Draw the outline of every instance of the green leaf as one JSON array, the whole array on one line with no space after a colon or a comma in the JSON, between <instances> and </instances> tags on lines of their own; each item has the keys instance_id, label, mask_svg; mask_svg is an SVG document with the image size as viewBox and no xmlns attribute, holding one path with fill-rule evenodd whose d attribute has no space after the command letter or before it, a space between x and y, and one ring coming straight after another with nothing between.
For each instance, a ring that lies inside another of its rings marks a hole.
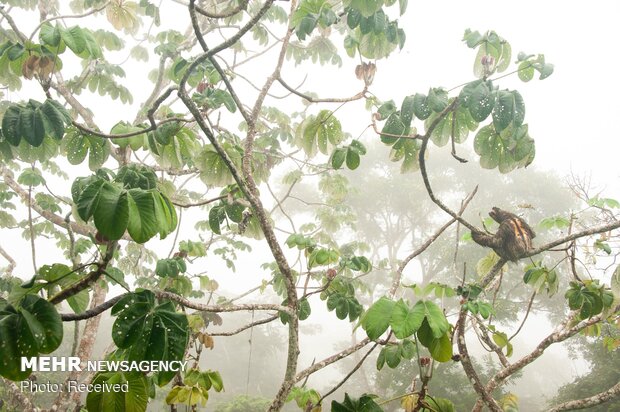
<instances>
[{"instance_id":1,"label":"green leaf","mask_svg":"<svg viewBox=\"0 0 620 412\"><path fill-rule=\"evenodd\" d=\"M408 0L398 0L399 2L399 11L401 16L404 14L407 8L408 2Z\"/></svg>"},{"instance_id":2,"label":"green leaf","mask_svg":"<svg viewBox=\"0 0 620 412\"><path fill-rule=\"evenodd\" d=\"M416 93L414 97L414 112L416 117L422 120L424 120L429 117L432 112L432 110L428 103L428 99L427 96L419 93Z\"/></svg>"},{"instance_id":3,"label":"green leaf","mask_svg":"<svg viewBox=\"0 0 620 412\"><path fill-rule=\"evenodd\" d=\"M382 350L384 355L385 361L389 367L393 369L397 367L400 363L402 358L401 353L400 346L391 344L386 346Z\"/></svg>"},{"instance_id":4,"label":"green leaf","mask_svg":"<svg viewBox=\"0 0 620 412\"><path fill-rule=\"evenodd\" d=\"M345 398L342 404L333 399L331 406L331 412L383 412L383 410L373 399L373 395L364 395L357 399L352 398L347 394L345 392Z\"/></svg>"},{"instance_id":5,"label":"green leaf","mask_svg":"<svg viewBox=\"0 0 620 412\"><path fill-rule=\"evenodd\" d=\"M92 217L96 210L100 199L100 188L106 181L102 179L98 179L93 177L93 179L87 180L89 179L77 178L72 187L72 194L74 202L76 203L78 214L82 220L86 222Z\"/></svg>"},{"instance_id":6,"label":"green leaf","mask_svg":"<svg viewBox=\"0 0 620 412\"><path fill-rule=\"evenodd\" d=\"M388 118L391 114L397 111L397 108L393 100L391 100L384 103L378 108L377 112L380 116L380 120L384 120Z\"/></svg>"},{"instance_id":7,"label":"green leaf","mask_svg":"<svg viewBox=\"0 0 620 412\"><path fill-rule=\"evenodd\" d=\"M110 155L110 144L108 140L98 137L84 134L75 128L70 128L63 140L64 147L68 161L74 165L81 164L89 153L89 168L94 171L100 168Z\"/></svg>"},{"instance_id":8,"label":"green leaf","mask_svg":"<svg viewBox=\"0 0 620 412\"><path fill-rule=\"evenodd\" d=\"M333 169L340 169L344 163L347 156L348 150L343 148L336 148L332 153L331 157L329 161L329 162Z\"/></svg>"},{"instance_id":9,"label":"green leaf","mask_svg":"<svg viewBox=\"0 0 620 412\"><path fill-rule=\"evenodd\" d=\"M358 11L365 17L369 17L376 13L376 12L380 10L383 5L383 0L349 0L349 7Z\"/></svg>"},{"instance_id":10,"label":"green leaf","mask_svg":"<svg viewBox=\"0 0 620 412\"><path fill-rule=\"evenodd\" d=\"M71 123L71 117L66 109L59 103L52 99L48 98L38 109L44 129L46 134L58 140L59 140L64 136L65 130L65 126Z\"/></svg>"},{"instance_id":11,"label":"green leaf","mask_svg":"<svg viewBox=\"0 0 620 412\"><path fill-rule=\"evenodd\" d=\"M353 170L357 169L359 167L360 163L360 155L355 151L350 148L349 148L346 153L346 164L348 169Z\"/></svg>"},{"instance_id":12,"label":"green leaf","mask_svg":"<svg viewBox=\"0 0 620 412\"><path fill-rule=\"evenodd\" d=\"M116 182L122 183L123 187L129 189L134 188L138 188L146 190L157 188L157 177L152 169L148 166L135 164L128 164L130 165L125 165L120 168L115 179Z\"/></svg>"},{"instance_id":13,"label":"green leaf","mask_svg":"<svg viewBox=\"0 0 620 412\"><path fill-rule=\"evenodd\" d=\"M63 333L62 321L54 306L43 298L30 294L23 297L17 306L10 305L4 299L0 298L0 346L2 350L2 362L0 362L0 375L11 380L23 380L30 374L30 370L21 371L21 357L34 357L41 353L50 353L57 349L62 341Z\"/></svg>"},{"instance_id":14,"label":"green leaf","mask_svg":"<svg viewBox=\"0 0 620 412\"><path fill-rule=\"evenodd\" d=\"M298 317L300 321L306 320L310 315L311 313L311 307L307 299L304 298L299 301L298 313Z\"/></svg>"},{"instance_id":15,"label":"green leaf","mask_svg":"<svg viewBox=\"0 0 620 412\"><path fill-rule=\"evenodd\" d=\"M447 332L450 326L442 310L435 304L433 302L420 300L413 307L412 311L415 312L417 317L423 315L431 330L434 338L439 338Z\"/></svg>"},{"instance_id":16,"label":"green leaf","mask_svg":"<svg viewBox=\"0 0 620 412\"><path fill-rule=\"evenodd\" d=\"M452 344L450 338L449 333L447 333L438 338L433 339L428 347L430 353L433 359L439 362L446 362L450 361L453 355Z\"/></svg>"},{"instance_id":17,"label":"green leaf","mask_svg":"<svg viewBox=\"0 0 620 412\"><path fill-rule=\"evenodd\" d=\"M89 412L114 412L118 411L137 412L145 412L149 399L149 386L147 378L144 374L137 372L99 372L93 379L91 383L100 387L104 384L111 385L120 385L127 384L127 392L106 390L96 391L89 391L86 397L86 407Z\"/></svg>"},{"instance_id":18,"label":"green leaf","mask_svg":"<svg viewBox=\"0 0 620 412\"><path fill-rule=\"evenodd\" d=\"M163 360L170 361L183 359L189 336L189 328L187 318L184 314L176 312L173 304L167 301L155 307L155 297L152 292L146 290L128 295L115 304L112 310L112 315L117 317L112 330L114 343L120 348L129 348L129 360ZM158 383L160 387L170 381L174 375L174 371L162 372L158 373Z\"/></svg>"},{"instance_id":19,"label":"green leaf","mask_svg":"<svg viewBox=\"0 0 620 412\"><path fill-rule=\"evenodd\" d=\"M94 214L94 223L99 232L107 238L111 240L117 240L121 238L128 226L129 214L129 205L127 193L116 185L105 181L99 190L97 208Z\"/></svg>"},{"instance_id":20,"label":"green leaf","mask_svg":"<svg viewBox=\"0 0 620 412\"><path fill-rule=\"evenodd\" d=\"M20 184L27 186L32 186L34 187L45 184L45 180L38 169L25 169L20 175L17 180Z\"/></svg>"},{"instance_id":21,"label":"green leaf","mask_svg":"<svg viewBox=\"0 0 620 412\"><path fill-rule=\"evenodd\" d=\"M366 332L369 338L372 340L378 339L389 327L393 312L397 303L385 297L382 297L370 307L362 317L361 322L362 327Z\"/></svg>"},{"instance_id":22,"label":"green leaf","mask_svg":"<svg viewBox=\"0 0 620 412\"><path fill-rule=\"evenodd\" d=\"M308 155L313 155L316 151L317 146L321 153L327 154L329 145L334 146L340 143L344 137L340 122L334 115L332 111L327 110L323 110L316 116L310 116L299 126L303 128L303 134L302 147Z\"/></svg>"},{"instance_id":23,"label":"green leaf","mask_svg":"<svg viewBox=\"0 0 620 412\"><path fill-rule=\"evenodd\" d=\"M127 230L132 239L139 243L144 243L157 234L160 230L157 213L157 205L158 199L155 198L161 195L154 189L146 191L139 189L131 189L127 192L128 196L128 214Z\"/></svg>"},{"instance_id":24,"label":"green leaf","mask_svg":"<svg viewBox=\"0 0 620 412\"><path fill-rule=\"evenodd\" d=\"M422 310L413 310L401 299L396 304L392 313L390 321L390 325L396 337L400 339L406 338L414 334L420 327L424 318L425 314Z\"/></svg>"},{"instance_id":25,"label":"green leaf","mask_svg":"<svg viewBox=\"0 0 620 412\"><path fill-rule=\"evenodd\" d=\"M399 112L395 112L390 115L387 120L382 130L381 141L386 144L391 145L395 143L400 139L398 136L402 136L409 132L407 128L401 120Z\"/></svg>"},{"instance_id":26,"label":"green leaf","mask_svg":"<svg viewBox=\"0 0 620 412\"><path fill-rule=\"evenodd\" d=\"M45 136L45 130L43 121L38 110L41 104L31 99L28 104L20 113L20 125L22 137L31 145L37 147L41 145Z\"/></svg>"},{"instance_id":27,"label":"green leaf","mask_svg":"<svg viewBox=\"0 0 620 412\"><path fill-rule=\"evenodd\" d=\"M494 107L495 99L495 94L490 88L488 82L481 82L472 91L468 106L473 119L478 122L484 121L491 113Z\"/></svg>"},{"instance_id":28,"label":"green leaf","mask_svg":"<svg viewBox=\"0 0 620 412\"><path fill-rule=\"evenodd\" d=\"M109 22L113 25L116 30L123 30L127 33L134 35L140 26L140 20L137 15L138 5L135 1L120 1L118 2L110 2L106 8L106 16Z\"/></svg>"},{"instance_id":29,"label":"green leaf","mask_svg":"<svg viewBox=\"0 0 620 412\"><path fill-rule=\"evenodd\" d=\"M112 142L122 148L129 146L135 151L143 147L146 139L146 134L139 134L134 136L125 138L114 138ZM121 121L114 125L110 131L110 134L114 135L118 135L142 131L142 128L135 126L123 121Z\"/></svg>"},{"instance_id":30,"label":"green leaf","mask_svg":"<svg viewBox=\"0 0 620 412\"><path fill-rule=\"evenodd\" d=\"M519 64L518 69L518 78L524 82L528 82L533 79L535 72L535 70L531 62L527 61L524 61Z\"/></svg>"},{"instance_id":31,"label":"green leaf","mask_svg":"<svg viewBox=\"0 0 620 412\"><path fill-rule=\"evenodd\" d=\"M89 147L89 143L85 136L77 131L73 131L66 136L65 143L67 160L73 165L78 165L84 161L88 152Z\"/></svg>"},{"instance_id":32,"label":"green leaf","mask_svg":"<svg viewBox=\"0 0 620 412\"><path fill-rule=\"evenodd\" d=\"M217 206L212 208L209 212L209 226L212 231L217 234L221 234L221 230L220 228L221 224L225 219L225 207Z\"/></svg>"},{"instance_id":33,"label":"green leaf","mask_svg":"<svg viewBox=\"0 0 620 412\"><path fill-rule=\"evenodd\" d=\"M61 37L60 31L58 25L52 26L49 22L42 25L39 34L39 38L42 43L49 46L53 47L57 47L60 45Z\"/></svg>"},{"instance_id":34,"label":"green leaf","mask_svg":"<svg viewBox=\"0 0 620 412\"><path fill-rule=\"evenodd\" d=\"M448 94L446 90L442 88L431 88L427 97L426 102L431 110L438 113L443 111L448 105Z\"/></svg>"},{"instance_id":35,"label":"green leaf","mask_svg":"<svg viewBox=\"0 0 620 412\"><path fill-rule=\"evenodd\" d=\"M519 126L523 123L525 112L525 107L521 95L516 91L499 91L498 96L493 109L493 123L496 131L500 132L505 129L514 122L514 126Z\"/></svg>"},{"instance_id":36,"label":"green leaf","mask_svg":"<svg viewBox=\"0 0 620 412\"><path fill-rule=\"evenodd\" d=\"M477 31L472 32L470 29L466 29L462 40L466 42L466 43L469 48L474 48L478 46L483 40L485 36L482 35Z\"/></svg>"},{"instance_id":37,"label":"green leaf","mask_svg":"<svg viewBox=\"0 0 620 412\"><path fill-rule=\"evenodd\" d=\"M552 74L554 70L554 66L552 64L546 63L548 64L544 64L542 68L539 70L540 74L539 79L542 80L543 80L548 77Z\"/></svg>"},{"instance_id":38,"label":"green leaf","mask_svg":"<svg viewBox=\"0 0 620 412\"><path fill-rule=\"evenodd\" d=\"M452 401L442 398L427 396L424 401L429 405L430 409L426 408L423 409L424 412L430 411L435 412L456 412L456 409Z\"/></svg>"},{"instance_id":39,"label":"green leaf","mask_svg":"<svg viewBox=\"0 0 620 412\"><path fill-rule=\"evenodd\" d=\"M401 120L404 125L406 129L409 128L414 117L414 110L415 110L414 106L415 96L408 96L404 98L401 107Z\"/></svg>"},{"instance_id":40,"label":"green leaf","mask_svg":"<svg viewBox=\"0 0 620 412\"><path fill-rule=\"evenodd\" d=\"M4 114L2 121L2 135L11 145L16 146L18 145L21 139L21 133L20 114L23 107L19 105L10 105Z\"/></svg>"}]
</instances>

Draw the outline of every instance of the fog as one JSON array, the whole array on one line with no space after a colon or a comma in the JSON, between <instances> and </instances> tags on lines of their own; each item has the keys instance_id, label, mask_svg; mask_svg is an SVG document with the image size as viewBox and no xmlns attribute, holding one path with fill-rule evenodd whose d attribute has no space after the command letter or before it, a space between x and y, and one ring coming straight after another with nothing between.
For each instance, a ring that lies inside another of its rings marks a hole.
<instances>
[{"instance_id":1,"label":"fog","mask_svg":"<svg viewBox=\"0 0 620 412\"><path fill-rule=\"evenodd\" d=\"M401 101L405 96L440 86L450 89L471 79L472 51L460 42L464 29L494 30L513 44L513 52L543 53L556 70L549 79L522 84L517 78L506 78L501 87L518 88L527 106L526 120L537 146L534 164L502 176L497 170L482 170L472 149L473 135L456 150L468 163L458 163L450 154L449 147L430 147L427 162L429 176L436 194L455 211L477 185L478 191L463 216L479 227L495 205L523 217L536 231L535 246L567 234L567 229L545 228L540 221L549 216L566 216L589 208L576 194L584 187L591 196L620 198L617 132L614 121L620 110L617 41L620 36L620 2L497 2L479 0L464 2L411 2L401 24L408 34L405 48L379 63L372 90L379 99ZM330 218L338 222L329 234L340 245L362 241L374 266L364 279L370 287L357 297L365 307L389 292L396 266L450 218L431 202L418 172L400 174L400 163L389 162L389 150L370 127L371 115L358 100L337 110L345 132L362 142L368 150L358 169L340 173L346 184L339 199L351 209L339 209L321 185L323 176L308 176L292 187L281 182L298 163L288 160L275 167L269 185L260 185L261 199L271 213L279 242L283 245L290 233L307 223L325 224ZM214 348L203 352L200 367L221 372L226 391L211 394L206 411L241 394L272 399L280 386L286 362L287 327L277 320L231 336L219 336L267 316L266 312L221 313L221 324L210 318L209 333L214 335ZM533 290L522 282L529 259L507 265L498 294L486 296L499 304L495 324L510 336L518 330L527 313L527 320L513 341L512 361L530 353L557 325L568 312L563 294L572 276L562 251L544 253L545 262L556 267L560 280L559 292L551 297L539 293L526 311ZM232 236L251 248L246 251L234 250L224 241L218 245L223 249L188 263L188 273L205 274L220 286L210 298L235 298L235 303L282 302L273 291L271 270L260 267L274 260L264 241ZM405 268L401 282L405 286L440 282L454 288L477 277L476 264L489 253L466 237L467 229L453 225ZM591 371L591 363L570 350L571 343L555 344L501 390L518 395L521 411L544 410L562 386ZM348 320L338 320L318 294L311 297L312 315L300 324L300 371L366 338L364 330ZM325 400L324 411L333 399L341 401L346 393L376 393L386 400L406 391L416 373L414 361L376 371L377 349L343 386ZM283 75L289 83L326 97L350 96L359 91L361 83L353 74L358 61L346 58L342 67L285 64ZM152 88L140 63L131 61L123 65L128 76L123 82L136 88L133 105L109 108L100 97L86 93L79 99L97 110L95 119L105 131L120 120L133 121L140 105ZM472 406L476 398L458 361L439 365L430 384L431 392L460 402L456 409ZM182 210L178 233L163 240L153 239L145 245L160 258L172 255L179 241L192 239L210 243L212 234L195 229L198 222L207 220L207 207ZM310 376L306 385L324 394L350 372L371 346ZM25 280L32 277L31 255L26 241L12 242L23 230L1 229L1 245L18 263L13 274ZM589 275L608 283L614 261L586 247L580 256ZM471 330L466 336L473 358L488 379L500 366ZM186 11L178 2L163 1L161 29L187 27ZM261 80L270 72L275 50L240 68L238 74ZM36 239L38 266L56 261L60 252L53 237ZM104 356L111 348L110 332L113 319L105 313L93 356ZM289 113L307 110L301 99L283 102L268 98L269 104ZM208 188L196 179L184 187L206 198L217 196L221 188ZM258 91L239 76L234 83L244 100L252 103ZM15 101L43 93L30 83L18 92L6 92L7 100ZM58 195L70 197L70 188L62 177L48 177L48 184ZM154 263L145 259L142 267L125 278L134 286L141 273L153 277ZM294 268L302 273L301 251L284 246L284 252ZM74 335L69 327L56 354L69 354ZM456 297L445 305L448 321L456 322L459 306ZM60 164L71 179L89 174L83 167ZM238 128L240 116L226 113L219 120L227 127ZM409 288L401 287L395 297L415 301L420 298ZM161 390L149 410L168 410ZM399 401L381 405L388 411L400 410ZM112 286L108 298L124 292L120 286ZM81 70L77 61L66 65L76 73ZM111 53L119 63L127 51ZM15 213L16 218L26 219L25 207ZM594 217L594 210L585 210L583 220ZM299 410L292 401L283 410ZM278 87L273 93L284 95L284 89ZM234 261L234 271L225 259Z\"/></svg>"}]
</instances>

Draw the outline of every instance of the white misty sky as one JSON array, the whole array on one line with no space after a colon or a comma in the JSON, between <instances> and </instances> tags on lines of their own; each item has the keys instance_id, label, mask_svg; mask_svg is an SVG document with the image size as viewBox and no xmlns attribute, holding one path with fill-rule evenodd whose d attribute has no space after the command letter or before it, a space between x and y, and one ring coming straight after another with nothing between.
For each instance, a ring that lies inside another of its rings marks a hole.
<instances>
[{"instance_id":1,"label":"white misty sky","mask_svg":"<svg viewBox=\"0 0 620 412\"><path fill-rule=\"evenodd\" d=\"M516 76L500 81L501 88L517 88L525 98L530 135L535 139L537 155L532 167L556 171L563 176L573 171L579 175L592 175L592 180L610 196L620 197L618 157L618 133L615 120L620 110L620 81L618 75L618 40L620 36L620 1L566 1L558 2L535 0L508 1L486 0L452 1L420 1L410 0L407 13L399 21L407 33L407 41L403 50L377 63L378 70L371 90L382 100L394 99L399 104L406 95L427 91L429 87L441 86L450 88L473 79L472 69L475 52L464 45L461 40L465 28L479 31L494 30L511 43L514 61L518 52L544 53L548 62L555 64L555 74L543 81L533 80L525 85ZM361 87L353 72L357 59L352 61L342 54L345 63L342 68L295 68L292 62L286 62L283 72L290 85L295 85L308 74L303 90L315 90L323 97L344 97L357 93ZM133 120L136 113L119 104L102 103L100 97L90 98L85 94L79 98L98 111L96 117L105 130L120 120ZM135 101L140 102L150 91L151 84L144 76L153 66L132 61L124 66L128 78L123 83L134 93ZM183 31L189 22L186 10L170 0L162 3L162 18L165 26ZM31 265L27 243L12 244L4 231L1 244L20 262L15 274L30 278ZM358 105L343 111L346 130L356 137L365 130L371 117ZM256 284L266 273L242 272L218 281L228 287ZM274 60L268 56L244 67L244 73L270 72ZM29 87L8 96L13 100L32 97L43 99L40 90ZM318 359L332 351L331 345L321 345L321 338L318 334L313 354ZM57 258L53 250L39 250L38 265L48 263ZM95 25L112 30L103 15ZM350 333L348 328L342 328L340 338L347 340ZM116 55L110 61L121 61L128 51ZM366 131L362 140L377 138L370 131ZM162 247L167 254L171 240L167 238ZM471 148L473 136L464 144ZM283 7L288 7L288 2L276 2ZM71 24L82 24L77 21L67 21ZM82 168L78 175L86 175ZM143 90L135 92L136 85Z\"/></svg>"},{"instance_id":2,"label":"white misty sky","mask_svg":"<svg viewBox=\"0 0 620 412\"><path fill-rule=\"evenodd\" d=\"M594 180L607 183L609 188L618 178L618 133L614 125L620 108L619 95L617 40L620 36L620 26L616 23L620 14L620 3L612 1L571 1L555 2L524 0L516 2L474 0L470 1L410 1L408 13L404 17L408 37L405 49L387 64L382 62L375 86L390 88L398 93L410 94L414 90L424 91L430 86L442 85L449 88L469 80L474 54L460 40L465 28L482 31L489 29L494 30L511 43L515 61L517 52L544 53L547 60L555 65L555 74L543 81L533 80L525 84L514 76L500 81L500 87L517 88L523 95L526 105L526 121L530 126L530 135L535 139L537 155L533 165L538 168L552 169L564 174L573 170L579 173L592 173Z\"/></svg>"}]
</instances>

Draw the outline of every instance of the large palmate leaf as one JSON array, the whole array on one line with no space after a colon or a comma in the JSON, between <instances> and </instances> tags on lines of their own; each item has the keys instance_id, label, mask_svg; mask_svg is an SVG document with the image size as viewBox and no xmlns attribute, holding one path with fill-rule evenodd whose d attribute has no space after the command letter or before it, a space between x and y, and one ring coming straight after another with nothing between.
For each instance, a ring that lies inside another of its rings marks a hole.
<instances>
[{"instance_id":1,"label":"large palmate leaf","mask_svg":"<svg viewBox=\"0 0 620 412\"><path fill-rule=\"evenodd\" d=\"M71 117L64 107L52 99L47 99L44 104L32 99L25 104L13 104L8 107L2 121L2 134L9 143L14 146L18 146L22 140L26 141L31 146L38 147L42 145L45 137L49 136L55 139L59 140L63 137L65 128L71 121Z\"/></svg>"},{"instance_id":2,"label":"large palmate leaf","mask_svg":"<svg viewBox=\"0 0 620 412\"><path fill-rule=\"evenodd\" d=\"M129 165L121 168L113 181L109 181L102 177L77 178L72 187L72 194L80 218L87 221L92 217L98 231L109 240L119 240L127 230L132 239L139 243L144 243L157 234L163 239L177 227L177 216L174 207L168 197L156 188L156 177L150 168L138 165Z\"/></svg>"},{"instance_id":3,"label":"large palmate leaf","mask_svg":"<svg viewBox=\"0 0 620 412\"><path fill-rule=\"evenodd\" d=\"M69 128L63 141L63 145L66 152L67 160L74 165L80 164L85 160L88 154L88 161L90 170L94 171L100 168L105 162L109 156L111 150L109 140L99 137L93 135L85 134L75 128Z\"/></svg>"},{"instance_id":4,"label":"large palmate leaf","mask_svg":"<svg viewBox=\"0 0 620 412\"><path fill-rule=\"evenodd\" d=\"M21 370L21 357L34 357L41 353L51 353L62 343L63 331L62 322L60 316L53 305L41 297L34 295L25 295L16 306L10 305L4 299L0 299L0 348L2 348L2 362L0 362L0 375L12 380L23 380L30 374L29 370Z\"/></svg>"},{"instance_id":5,"label":"large palmate leaf","mask_svg":"<svg viewBox=\"0 0 620 412\"><path fill-rule=\"evenodd\" d=\"M297 131L297 137L298 143L308 155L313 155L317 153L317 150L324 154L328 154L329 147L332 147L340 143L344 137L340 121L336 118L333 112L328 110L322 110L317 116L312 115L305 119L300 125Z\"/></svg>"},{"instance_id":6,"label":"large palmate leaf","mask_svg":"<svg viewBox=\"0 0 620 412\"><path fill-rule=\"evenodd\" d=\"M388 298L383 297L373 304L363 316L360 323L370 339L377 339L387 330L390 325L392 314L396 307L396 303Z\"/></svg>"},{"instance_id":7,"label":"large palmate leaf","mask_svg":"<svg viewBox=\"0 0 620 412\"><path fill-rule=\"evenodd\" d=\"M129 294L118 302L112 309L112 315L118 316L114 324L112 333L115 344L122 349L129 349L129 356L130 360L178 361L183 359L189 336L187 318L184 314L176 312L173 304L169 301L156 306L154 294L147 290L141 292ZM160 372L158 376L160 385L166 384L174 375L174 371Z\"/></svg>"},{"instance_id":8,"label":"large palmate leaf","mask_svg":"<svg viewBox=\"0 0 620 412\"><path fill-rule=\"evenodd\" d=\"M144 374L137 372L126 373L122 372L103 372L97 374L92 381L92 385L99 385L103 384L114 385L120 385L127 384L127 391L119 390L103 391L89 391L86 398L86 405L89 412L141 412L146 411L149 395L149 385L146 377Z\"/></svg>"}]
</instances>

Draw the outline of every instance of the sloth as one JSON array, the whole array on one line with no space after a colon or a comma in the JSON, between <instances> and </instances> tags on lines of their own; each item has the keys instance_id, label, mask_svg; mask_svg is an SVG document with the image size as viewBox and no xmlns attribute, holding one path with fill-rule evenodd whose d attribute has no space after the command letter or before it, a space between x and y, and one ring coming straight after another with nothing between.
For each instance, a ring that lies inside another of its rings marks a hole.
<instances>
[{"instance_id":1,"label":"sloth","mask_svg":"<svg viewBox=\"0 0 620 412\"><path fill-rule=\"evenodd\" d=\"M514 262L523 257L532 247L532 240L535 236L535 232L531 228L525 221L516 215L498 208L499 207L493 207L491 212L489 212L489 216L499 224L497 232L493 235L477 231L472 231L472 237L475 242L483 246L491 248L501 257Z\"/></svg>"}]
</instances>

